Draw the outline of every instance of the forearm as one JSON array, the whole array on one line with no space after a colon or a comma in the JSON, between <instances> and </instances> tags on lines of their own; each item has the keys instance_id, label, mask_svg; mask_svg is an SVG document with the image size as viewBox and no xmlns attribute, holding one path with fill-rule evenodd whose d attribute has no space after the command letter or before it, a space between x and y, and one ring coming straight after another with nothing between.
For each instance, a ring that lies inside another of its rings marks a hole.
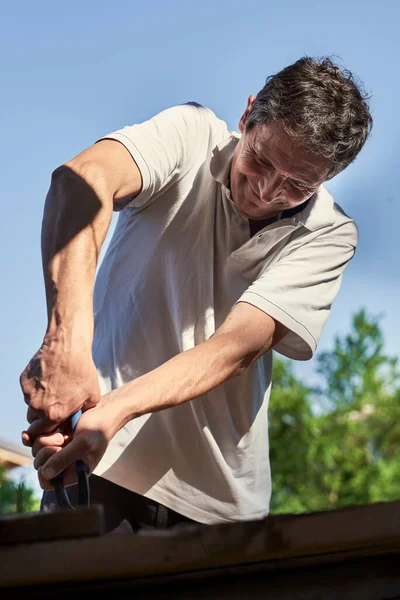
<instances>
[{"instance_id":1,"label":"forearm","mask_svg":"<svg viewBox=\"0 0 400 600\"><path fill-rule=\"evenodd\" d=\"M238 302L223 323L209 340L190 350L180 353L159 367L123 386L104 395L94 408L84 411L75 431L73 440L63 449L52 456L48 461L43 449L37 455L35 461L35 469L44 465L44 469L40 474L42 488L51 489L50 479L69 468L71 484L76 482L75 469L71 474L71 466L79 459L84 461L90 472L94 470L101 459L109 442L119 430L131 419L146 414L177 406L190 400L196 399L230 378L240 373L283 338L287 331L285 326L273 320L269 315L245 302Z\"/></svg>"},{"instance_id":2,"label":"forearm","mask_svg":"<svg viewBox=\"0 0 400 600\"><path fill-rule=\"evenodd\" d=\"M72 344L76 335L84 345L91 349L93 334L93 316L92 299L94 278L100 250L111 222L112 212L112 200L107 197L106 187L100 183L94 188L88 181L68 167L62 166L54 172L51 185L46 199L42 227L42 254L48 317L47 339L51 339L63 332Z\"/></svg>"},{"instance_id":3,"label":"forearm","mask_svg":"<svg viewBox=\"0 0 400 600\"><path fill-rule=\"evenodd\" d=\"M107 394L105 409L110 427L110 438L128 421L141 415L173 407L196 398L209 391L233 376L238 375L252 362L258 357L261 352L245 350L233 334L220 334L214 336L204 343L194 348L179 354L154 370Z\"/></svg>"}]
</instances>

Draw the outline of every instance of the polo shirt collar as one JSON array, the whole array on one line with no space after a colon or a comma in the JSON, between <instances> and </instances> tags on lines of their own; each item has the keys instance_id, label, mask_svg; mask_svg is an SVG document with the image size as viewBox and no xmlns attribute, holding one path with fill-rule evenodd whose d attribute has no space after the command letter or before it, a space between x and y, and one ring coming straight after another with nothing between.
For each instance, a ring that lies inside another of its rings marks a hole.
<instances>
[{"instance_id":1,"label":"polo shirt collar","mask_svg":"<svg viewBox=\"0 0 400 600\"><path fill-rule=\"evenodd\" d=\"M322 184L310 199L308 203L305 207L299 214L299 220L309 231L315 231L323 227L331 226L335 220L334 199Z\"/></svg>"},{"instance_id":2,"label":"polo shirt collar","mask_svg":"<svg viewBox=\"0 0 400 600\"><path fill-rule=\"evenodd\" d=\"M213 149L210 165L211 174L215 180L226 187L228 188L231 163L234 151L240 139L240 134L236 132L230 132L230 134L219 144Z\"/></svg>"},{"instance_id":3,"label":"polo shirt collar","mask_svg":"<svg viewBox=\"0 0 400 600\"><path fill-rule=\"evenodd\" d=\"M323 227L331 226L335 220L334 199L322 184L305 205L304 209L297 211L295 221L305 227L310 231L315 231ZM213 149L210 164L210 171L213 178L219 183L228 188L229 183L230 167L234 151L240 138L240 133L233 131L220 143Z\"/></svg>"}]
</instances>

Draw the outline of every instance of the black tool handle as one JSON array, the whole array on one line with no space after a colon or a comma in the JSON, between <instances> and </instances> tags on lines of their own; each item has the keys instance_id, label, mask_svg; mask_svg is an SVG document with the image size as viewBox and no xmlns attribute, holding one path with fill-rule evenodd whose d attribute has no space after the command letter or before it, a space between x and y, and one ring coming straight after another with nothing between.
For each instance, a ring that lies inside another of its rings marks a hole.
<instances>
[{"instance_id":1,"label":"black tool handle","mask_svg":"<svg viewBox=\"0 0 400 600\"><path fill-rule=\"evenodd\" d=\"M90 502L90 493L88 469L82 460L76 460L76 470L78 477L78 504L81 506L89 506ZM70 501L64 486L63 477L63 473L61 473L51 480L55 491L56 499L59 508L68 508L72 509L74 508ZM82 414L81 409L71 416L71 422L72 430L74 430L78 421Z\"/></svg>"}]
</instances>

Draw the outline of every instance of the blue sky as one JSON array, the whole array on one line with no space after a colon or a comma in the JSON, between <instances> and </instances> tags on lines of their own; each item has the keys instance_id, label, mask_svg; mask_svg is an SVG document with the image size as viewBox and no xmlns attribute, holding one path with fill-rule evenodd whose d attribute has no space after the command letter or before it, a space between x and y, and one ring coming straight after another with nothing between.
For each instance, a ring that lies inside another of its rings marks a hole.
<instances>
[{"instance_id":1,"label":"blue sky","mask_svg":"<svg viewBox=\"0 0 400 600\"><path fill-rule=\"evenodd\" d=\"M320 342L320 349L330 348L335 334L348 330L352 314L363 306L372 314L381 314L387 352L399 356L400 319L398 315L400 285L398 217L400 207L396 189L399 164L397 149L400 141L399 80L400 45L399 40L400 4L394 0L369 1L337 0L333 3L291 0L281 3L204 0L200 3L174 0L142 3L124 0L57 3L48 1L32 2L16 0L0 4L0 67L2 90L0 97L2 216L0 223L0 268L2 284L0 299L2 387L0 437L19 443L21 429L25 428L25 406L19 389L18 376L40 344L46 327L45 304L40 252L40 233L43 205L52 170L109 132L146 119L168 106L192 100L207 105L234 130L249 96L261 89L266 77L306 54L312 56L333 55L364 82L366 90L372 93L371 108L375 122L372 136L354 164L326 185L342 208L356 220L360 230L360 243L355 257L346 271L343 284ZM308 380L313 376L315 361L297 365L297 373Z\"/></svg>"}]
</instances>

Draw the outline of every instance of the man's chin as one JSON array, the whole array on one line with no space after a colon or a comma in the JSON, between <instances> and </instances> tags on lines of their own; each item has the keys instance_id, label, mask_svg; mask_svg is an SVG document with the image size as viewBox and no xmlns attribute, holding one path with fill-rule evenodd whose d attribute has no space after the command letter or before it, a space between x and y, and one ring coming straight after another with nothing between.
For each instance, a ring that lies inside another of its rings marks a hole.
<instances>
[{"instance_id":1,"label":"man's chin","mask_svg":"<svg viewBox=\"0 0 400 600\"><path fill-rule=\"evenodd\" d=\"M260 206L250 198L246 198L245 201L239 202L235 201L235 196L233 193L231 197L234 204L238 212L244 217L248 219L255 220L267 220L271 219L280 214L281 211L271 208L273 207Z\"/></svg>"},{"instance_id":2,"label":"man's chin","mask_svg":"<svg viewBox=\"0 0 400 600\"><path fill-rule=\"evenodd\" d=\"M241 206L237 207L237 208L241 215L249 219L254 220L269 220L279 215L281 211L273 210L265 210L265 208L262 209L258 206L250 201L250 203L247 203L245 207Z\"/></svg>"}]
</instances>

